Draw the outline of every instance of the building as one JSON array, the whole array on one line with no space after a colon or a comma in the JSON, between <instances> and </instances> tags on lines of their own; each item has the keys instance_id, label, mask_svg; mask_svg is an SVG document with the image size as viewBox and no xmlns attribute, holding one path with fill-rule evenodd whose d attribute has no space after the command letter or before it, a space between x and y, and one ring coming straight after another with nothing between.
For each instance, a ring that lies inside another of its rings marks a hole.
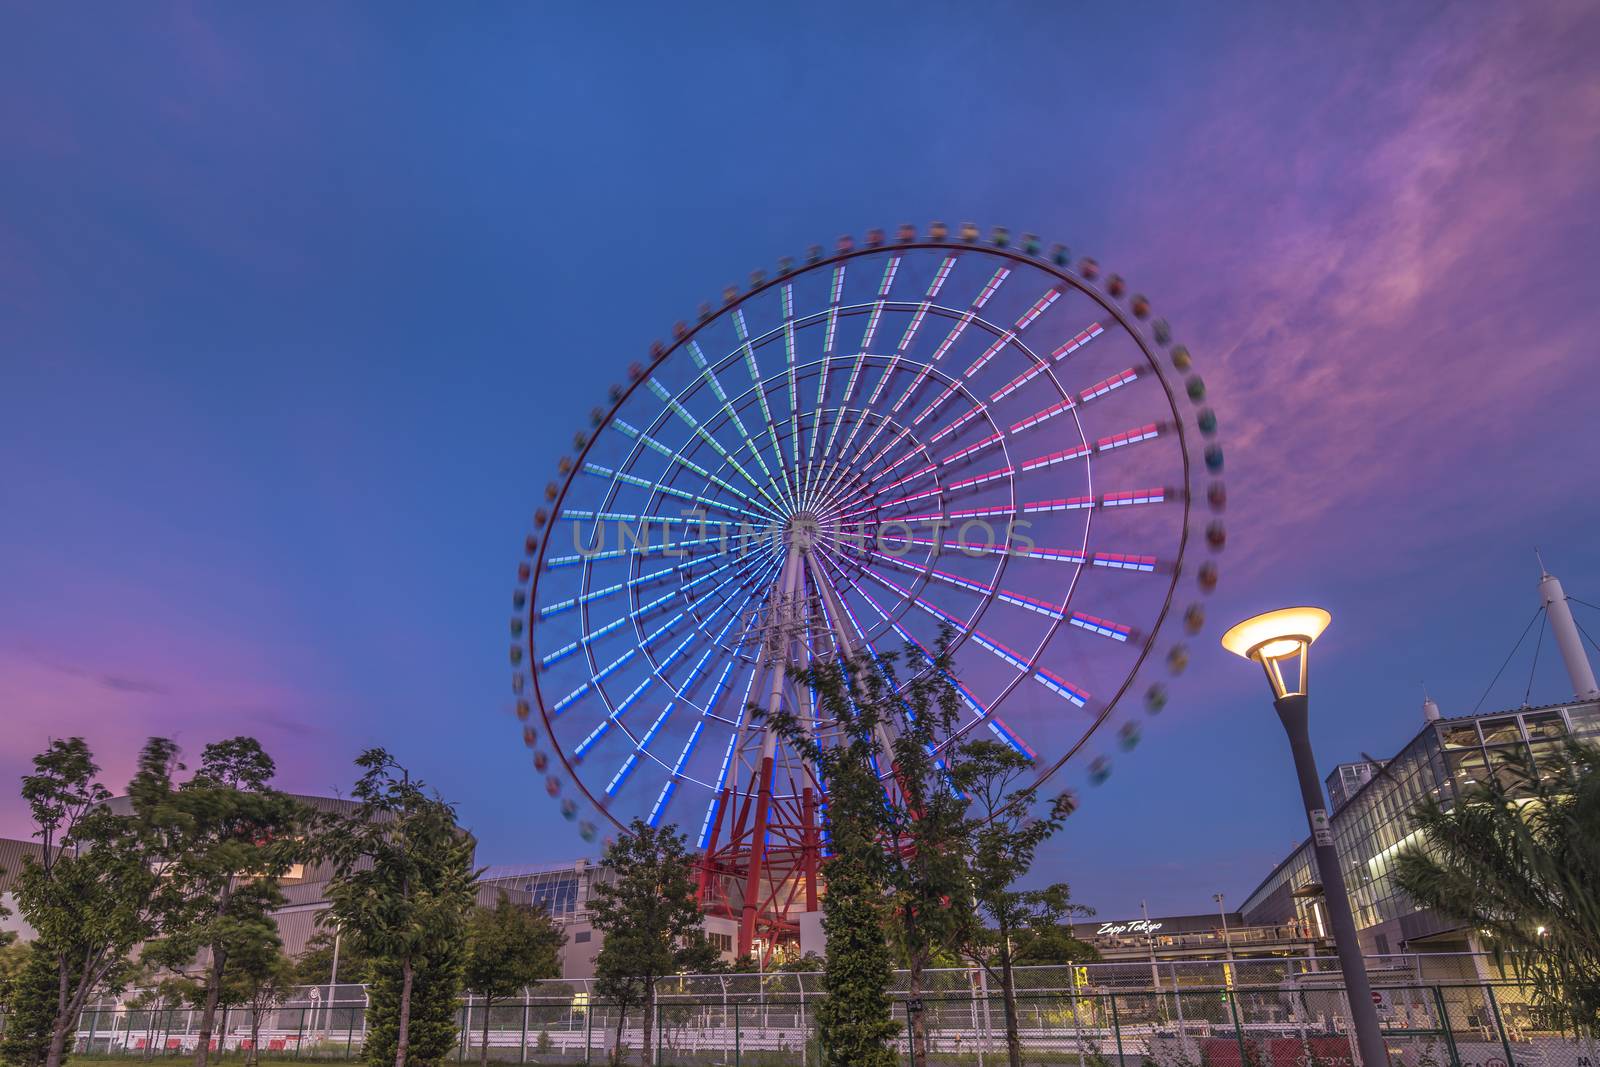
<instances>
[{"instance_id":1,"label":"building","mask_svg":"<svg viewBox=\"0 0 1600 1067\"><path fill-rule=\"evenodd\" d=\"M584 979L594 977L596 960L604 935L594 928L588 912L588 901L594 885L609 877L609 868L581 859L571 863L532 865L490 866L479 876L480 895L487 894L491 900L501 890L522 894L528 903L546 908L567 934L567 941L561 953L562 978ZM706 933L725 961L732 962L735 957L737 921L708 914L702 922Z\"/></svg>"},{"instance_id":2,"label":"building","mask_svg":"<svg viewBox=\"0 0 1600 1067\"><path fill-rule=\"evenodd\" d=\"M1429 720L1402 750L1342 803L1335 799L1330 818L1362 947L1366 953L1472 951L1477 947L1471 931L1434 913L1416 909L1393 882L1391 864L1397 853L1418 841L1410 815L1425 798L1449 807L1465 787L1493 775L1511 753L1532 757L1539 768L1558 774L1565 771L1564 740L1568 736L1600 741L1600 701L1590 701ZM1296 848L1248 897L1240 910L1245 923L1297 921L1325 931L1320 881L1309 841Z\"/></svg>"},{"instance_id":3,"label":"building","mask_svg":"<svg viewBox=\"0 0 1600 1067\"><path fill-rule=\"evenodd\" d=\"M1183 961L1206 962L1325 955L1331 951L1330 942L1295 919L1258 925L1247 923L1239 912L1198 914L1074 923L1073 936L1095 948L1104 962Z\"/></svg>"},{"instance_id":4,"label":"building","mask_svg":"<svg viewBox=\"0 0 1600 1067\"><path fill-rule=\"evenodd\" d=\"M1326 789L1331 803L1331 810L1335 810L1343 806L1348 799L1382 770L1384 764L1374 761L1361 761L1338 764L1325 780Z\"/></svg>"},{"instance_id":5,"label":"building","mask_svg":"<svg viewBox=\"0 0 1600 1067\"><path fill-rule=\"evenodd\" d=\"M494 898L502 891L520 895L528 903L545 907L553 919L561 925L567 936L560 958L563 978L593 978L602 935L592 927L587 906L592 887L605 869L581 859L571 863L554 864L492 866L485 869L479 878L480 892L487 890Z\"/></svg>"},{"instance_id":6,"label":"building","mask_svg":"<svg viewBox=\"0 0 1600 1067\"><path fill-rule=\"evenodd\" d=\"M42 855L42 848L37 842L0 838L0 942L9 941L8 934L15 935L24 941L33 939L35 932L18 911L14 893L15 885L25 862L29 859L38 860Z\"/></svg>"},{"instance_id":7,"label":"building","mask_svg":"<svg viewBox=\"0 0 1600 1067\"><path fill-rule=\"evenodd\" d=\"M1397 853L1419 842L1410 814L1426 799L1450 807L1467 787L1497 774L1511 756L1531 758L1541 774L1568 774L1564 750L1568 738L1600 743L1600 692L1559 581L1543 572L1538 586L1550 628L1577 698L1570 702L1446 718L1432 699L1424 699L1421 729L1390 761L1340 765L1329 778L1331 824L1362 949L1371 956L1402 952L1468 952L1480 949L1474 931L1433 912L1416 908L1394 882L1391 866ZM1320 936L1325 930L1321 880L1308 839L1279 864L1248 897L1239 911L1246 924L1294 921L1310 924Z\"/></svg>"}]
</instances>

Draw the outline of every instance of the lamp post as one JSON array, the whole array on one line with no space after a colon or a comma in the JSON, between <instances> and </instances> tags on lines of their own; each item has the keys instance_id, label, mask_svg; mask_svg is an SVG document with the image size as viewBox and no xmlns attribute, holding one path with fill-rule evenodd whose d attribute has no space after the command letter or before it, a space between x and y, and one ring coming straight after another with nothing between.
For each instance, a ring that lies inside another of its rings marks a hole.
<instances>
[{"instance_id":1,"label":"lamp post","mask_svg":"<svg viewBox=\"0 0 1600 1067\"><path fill-rule=\"evenodd\" d=\"M1234 961L1231 945L1231 937L1227 923L1224 899L1224 893L1214 893L1214 901L1218 904L1225 944L1225 987L1231 989L1233 984L1233 965Z\"/></svg>"},{"instance_id":2,"label":"lamp post","mask_svg":"<svg viewBox=\"0 0 1600 1067\"><path fill-rule=\"evenodd\" d=\"M1221 638L1224 649L1261 664L1273 693L1274 706L1287 733L1311 833L1313 850L1321 879L1363 1067L1387 1067L1388 1060L1332 834L1308 730L1309 648L1332 619L1326 610L1313 607L1290 607L1252 617L1230 628ZM1294 685L1285 677L1285 667L1298 676Z\"/></svg>"}]
</instances>

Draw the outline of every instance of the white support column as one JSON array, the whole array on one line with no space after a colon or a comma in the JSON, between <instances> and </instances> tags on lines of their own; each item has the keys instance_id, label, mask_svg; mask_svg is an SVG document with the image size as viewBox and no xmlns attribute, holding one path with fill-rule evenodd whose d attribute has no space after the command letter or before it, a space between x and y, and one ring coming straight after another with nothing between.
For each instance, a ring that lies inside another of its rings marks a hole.
<instances>
[{"instance_id":1,"label":"white support column","mask_svg":"<svg viewBox=\"0 0 1600 1067\"><path fill-rule=\"evenodd\" d=\"M1600 698L1600 689L1592 666L1585 652L1579 631L1560 581L1554 576L1545 571L1541 560L1540 596L1546 611L1551 630L1561 655L1577 699L1586 700Z\"/></svg>"}]
</instances>

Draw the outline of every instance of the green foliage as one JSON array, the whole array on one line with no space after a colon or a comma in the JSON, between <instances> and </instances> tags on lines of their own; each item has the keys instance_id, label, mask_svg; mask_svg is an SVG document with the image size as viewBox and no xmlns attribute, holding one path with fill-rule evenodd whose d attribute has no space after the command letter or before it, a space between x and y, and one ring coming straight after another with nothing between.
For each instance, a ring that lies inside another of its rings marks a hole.
<instances>
[{"instance_id":1,"label":"green foliage","mask_svg":"<svg viewBox=\"0 0 1600 1067\"><path fill-rule=\"evenodd\" d=\"M0 1038L0 1060L11 1067L37 1067L44 1063L49 1047L56 1014L59 989L59 977L54 953L38 942L24 943L16 942L5 946L3 952L5 975L3 1007L5 1012L4 1031Z\"/></svg>"},{"instance_id":2,"label":"green foliage","mask_svg":"<svg viewBox=\"0 0 1600 1067\"><path fill-rule=\"evenodd\" d=\"M26 943L20 942L13 931L0 932L0 1012L4 1011L9 1001L13 981L26 965L31 950ZM0 917L10 916L10 910L0 904ZM5 871L0 868L0 876Z\"/></svg>"},{"instance_id":3,"label":"green foliage","mask_svg":"<svg viewBox=\"0 0 1600 1067\"><path fill-rule=\"evenodd\" d=\"M453 807L428 791L382 749L372 749L356 760L364 772L352 792L359 805L350 816L324 819L317 840L317 853L332 860L335 873L328 889L332 915L350 943L372 959L367 1060L376 1066L437 1063L453 1046L455 1006L465 954L466 920L473 901L472 837L457 826Z\"/></svg>"},{"instance_id":4,"label":"green foliage","mask_svg":"<svg viewBox=\"0 0 1600 1067\"><path fill-rule=\"evenodd\" d=\"M606 935L596 962L595 988L600 997L618 1006L618 1046L628 1010L644 1006L642 1063L651 1064L653 1033L652 1016L656 981L662 976L706 966L716 954L704 935L696 895L697 887L684 837L672 826L655 828L636 818L617 842L607 849L604 862L612 877L593 886L589 901L592 924Z\"/></svg>"},{"instance_id":5,"label":"green foliage","mask_svg":"<svg viewBox=\"0 0 1600 1067\"><path fill-rule=\"evenodd\" d=\"M883 711L893 695L882 675L865 664L824 661L801 672L797 681L816 693L819 716L839 724L833 744L821 745L793 712L785 707L769 718L768 726L804 757L830 787L827 815L831 852L826 868L827 892L823 900L823 928L828 944L823 983L827 995L816 1011L824 1067L892 1067L898 1056L890 1044L900 1030L891 1013L892 964L883 933L891 911L889 872L883 841L885 832L884 791L869 763L878 750Z\"/></svg>"},{"instance_id":6,"label":"green foliage","mask_svg":"<svg viewBox=\"0 0 1600 1067\"><path fill-rule=\"evenodd\" d=\"M564 932L550 917L546 909L512 902L502 891L494 908L474 908L467 925L467 959L464 977L465 988L488 1001L510 997L544 979L558 977L560 973L559 953L566 940Z\"/></svg>"},{"instance_id":7,"label":"green foliage","mask_svg":"<svg viewBox=\"0 0 1600 1067\"><path fill-rule=\"evenodd\" d=\"M1013 961L1018 965L1064 965L1097 961L1101 956L1094 946L1074 936L1069 917L1094 915L1093 909L1070 903L1070 889L1066 883L1055 883L1042 889L1026 891L1021 895L1024 925L1014 940Z\"/></svg>"},{"instance_id":8,"label":"green foliage","mask_svg":"<svg viewBox=\"0 0 1600 1067\"><path fill-rule=\"evenodd\" d=\"M1427 800L1414 815L1424 843L1401 852L1395 863L1395 880L1420 906L1432 908L1486 932L1492 949L1531 989L1536 1004L1555 1025L1588 1037L1600 1036L1600 772L1600 749L1570 742L1563 752L1550 753L1538 763L1524 752L1497 752L1495 774L1463 791L1454 807L1446 811L1436 800Z\"/></svg>"},{"instance_id":9,"label":"green foliage","mask_svg":"<svg viewBox=\"0 0 1600 1067\"><path fill-rule=\"evenodd\" d=\"M975 921L969 889L964 837L967 799L952 787L953 759L961 753L949 747L955 738L961 698L953 680L947 628L930 658L909 644L905 654L920 668L904 683L897 677L895 656L880 656L856 666L857 673L874 666L883 679L885 704L875 712L887 726L889 755L896 789L890 791L891 802L885 809L889 885L893 891L892 936L908 967L908 995L916 1000L924 992L924 972L942 955L954 954ZM913 1065L920 1067L927 1059L926 1014L914 1015Z\"/></svg>"},{"instance_id":10,"label":"green foliage","mask_svg":"<svg viewBox=\"0 0 1600 1067\"><path fill-rule=\"evenodd\" d=\"M464 953L460 944L439 943L431 952L412 955L413 975L408 1005L406 1063L428 1067L446 1062L453 1056L458 1037L458 1011ZM362 1055L367 1063L380 1067L401 1063L398 1045L405 970L392 958L379 958L374 961L374 975L368 987L368 1032Z\"/></svg>"},{"instance_id":11,"label":"green foliage","mask_svg":"<svg viewBox=\"0 0 1600 1067\"><path fill-rule=\"evenodd\" d=\"M167 739L151 738L140 754L137 771L128 788L133 813L120 816L107 807L108 792L95 780L98 770L83 739L57 740L34 759L34 773L24 776L22 794L29 807L43 852L39 860L28 859L15 889L21 911L55 959L58 995L45 1067L59 1067L67 1052L68 1034L90 993L124 967L135 945L158 935L175 899L167 877L188 847L188 826L172 817L167 802L172 795L177 746Z\"/></svg>"},{"instance_id":12,"label":"green foliage","mask_svg":"<svg viewBox=\"0 0 1600 1067\"><path fill-rule=\"evenodd\" d=\"M299 832L310 814L297 800L268 787L276 766L254 738L237 737L205 746L196 775L161 800L160 821L181 828L186 843L169 868L164 891L169 901L163 917L163 937L146 947L144 954L175 968L184 967L204 949L208 953L203 977L195 1064L204 1067L218 1010L228 979L227 967L234 954L274 955L280 944L271 913L284 902L277 882L300 856Z\"/></svg>"},{"instance_id":13,"label":"green foliage","mask_svg":"<svg viewBox=\"0 0 1600 1067\"><path fill-rule=\"evenodd\" d=\"M1066 962L1094 955L1094 949L1071 936L1069 917L1093 914L1091 909L1072 904L1068 886L1061 882L1039 890L1018 890L1014 884L1031 870L1038 848L1061 827L1069 809L1065 800L1054 803L1043 818L1033 815L1037 790L1023 783L1034 773L1032 762L1010 747L986 739L967 743L953 762L953 781L971 801L961 832L968 858L971 895L982 921L963 928L964 952L999 980L1009 1060L1014 1067L1020 1066L1022 1056L1013 968L1021 963Z\"/></svg>"},{"instance_id":14,"label":"green foliage","mask_svg":"<svg viewBox=\"0 0 1600 1067\"><path fill-rule=\"evenodd\" d=\"M334 930L323 928L312 935L302 952L294 961L295 981L302 985L324 985L329 983L331 976L337 984L360 984L369 981L371 970L371 961L356 940L339 937ZM338 939L338 973L333 975L335 939Z\"/></svg>"},{"instance_id":15,"label":"green foliage","mask_svg":"<svg viewBox=\"0 0 1600 1067\"><path fill-rule=\"evenodd\" d=\"M252 941L249 947L234 952L221 993L221 1003L246 1010L249 1023L252 1044L246 1058L247 1064L256 1064L259 1058L260 1028L265 1015L280 1006L292 993L298 984L292 962L282 951L278 940L275 936L270 943L263 940Z\"/></svg>"},{"instance_id":16,"label":"green foliage","mask_svg":"<svg viewBox=\"0 0 1600 1067\"><path fill-rule=\"evenodd\" d=\"M777 970L786 973L818 973L824 970L825 964L824 958L815 952L807 952L801 955L793 957L780 964Z\"/></svg>"},{"instance_id":17,"label":"green foliage","mask_svg":"<svg viewBox=\"0 0 1600 1067\"><path fill-rule=\"evenodd\" d=\"M515 903L502 891L494 908L474 908L467 925L464 983L466 989L482 998L483 1039L480 1049L480 1063L488 1063L488 1032L491 1009L495 1001L510 997L542 980L560 976L559 952L566 940L565 933L550 917L545 908Z\"/></svg>"}]
</instances>

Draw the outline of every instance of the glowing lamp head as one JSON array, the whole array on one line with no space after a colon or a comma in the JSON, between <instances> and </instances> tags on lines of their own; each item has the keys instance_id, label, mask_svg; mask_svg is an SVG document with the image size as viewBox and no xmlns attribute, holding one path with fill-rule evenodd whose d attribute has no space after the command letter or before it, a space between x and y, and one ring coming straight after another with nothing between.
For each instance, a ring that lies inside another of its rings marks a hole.
<instances>
[{"instance_id":1,"label":"glowing lamp head","mask_svg":"<svg viewBox=\"0 0 1600 1067\"><path fill-rule=\"evenodd\" d=\"M1249 618L1230 628L1221 638L1222 647L1235 654L1262 664L1276 699L1288 696L1303 696L1307 692L1309 647L1323 632L1332 619L1328 612L1317 607L1302 606L1279 609ZM1284 676L1283 665L1297 656L1299 660L1298 684L1291 688Z\"/></svg>"}]
</instances>

